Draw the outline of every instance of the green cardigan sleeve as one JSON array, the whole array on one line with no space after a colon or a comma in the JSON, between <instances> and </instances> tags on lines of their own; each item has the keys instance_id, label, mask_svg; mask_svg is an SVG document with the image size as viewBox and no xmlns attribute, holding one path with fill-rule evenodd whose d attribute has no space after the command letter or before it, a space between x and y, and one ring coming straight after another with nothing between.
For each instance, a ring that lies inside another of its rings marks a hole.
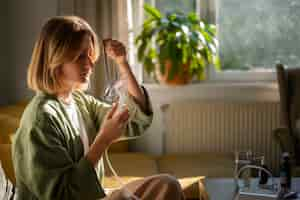
<instances>
[{"instance_id":1,"label":"green cardigan sleeve","mask_svg":"<svg viewBox=\"0 0 300 200\"><path fill-rule=\"evenodd\" d=\"M91 199L95 200L96 199L105 196L94 169L91 163L84 157L75 163L70 156L71 155L65 147L67 145L65 140L64 135L60 129L59 121L54 117L44 112L43 115L38 117L38 119L30 131L23 140L23 144L26 144L26 148L20 163L18 163L23 165L19 174L23 175L26 181L30 185L27 185L37 198L45 200L62 199L66 200L70 199L74 200Z\"/></svg>"}]
</instances>

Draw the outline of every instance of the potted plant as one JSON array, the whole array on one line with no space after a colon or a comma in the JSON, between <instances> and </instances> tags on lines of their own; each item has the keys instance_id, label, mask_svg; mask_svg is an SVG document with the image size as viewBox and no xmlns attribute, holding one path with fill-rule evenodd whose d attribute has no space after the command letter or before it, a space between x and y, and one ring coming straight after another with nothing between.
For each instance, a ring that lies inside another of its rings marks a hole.
<instances>
[{"instance_id":1,"label":"potted plant","mask_svg":"<svg viewBox=\"0 0 300 200\"><path fill-rule=\"evenodd\" d=\"M179 12L171 12L163 16L161 12L155 8L145 4L144 9L148 15L143 24L141 32L136 37L135 42L138 52L138 59L143 65L147 73L151 75L161 82L171 84L183 84L187 83L195 76L200 80L205 79L205 68L211 65L213 65L218 68L220 64L217 54L217 50L216 29L214 25L208 24L198 18L198 16L193 12L186 14Z\"/></svg>"}]
</instances>

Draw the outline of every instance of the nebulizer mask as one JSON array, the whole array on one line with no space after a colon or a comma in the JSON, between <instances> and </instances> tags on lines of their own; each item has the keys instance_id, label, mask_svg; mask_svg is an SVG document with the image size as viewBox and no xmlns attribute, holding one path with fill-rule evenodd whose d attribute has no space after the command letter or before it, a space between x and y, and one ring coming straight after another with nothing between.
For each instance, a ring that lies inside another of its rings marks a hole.
<instances>
[{"instance_id":1,"label":"nebulizer mask","mask_svg":"<svg viewBox=\"0 0 300 200\"><path fill-rule=\"evenodd\" d=\"M118 105L117 112L121 112L126 106L126 101L128 97L127 83L127 79L125 77L124 79L118 80L112 83L112 85L107 87L106 90L107 94L107 98L109 98L110 103L114 103L112 102L116 101L118 102ZM111 87L110 89L108 88Z\"/></svg>"},{"instance_id":2,"label":"nebulizer mask","mask_svg":"<svg viewBox=\"0 0 300 200\"><path fill-rule=\"evenodd\" d=\"M120 78L119 74L117 69L113 70L113 66L108 65L107 57L103 40L102 41L102 47L104 60L105 74L105 78L107 86L106 86L103 97L103 100L111 104L117 101L118 103L117 113L120 112L127 107L129 95L127 85L128 85L127 81L127 77ZM126 140L130 140L138 138L139 136L132 135L133 131L130 123L132 114L128 119L127 130L116 142L118 142ZM105 157L107 161L108 166L117 182L121 185L122 188L125 184L122 179L121 179L113 168L108 156L108 148L105 152ZM126 188L123 188L124 196L129 199L138 200L140 199ZM106 194L118 188L105 188Z\"/></svg>"}]
</instances>

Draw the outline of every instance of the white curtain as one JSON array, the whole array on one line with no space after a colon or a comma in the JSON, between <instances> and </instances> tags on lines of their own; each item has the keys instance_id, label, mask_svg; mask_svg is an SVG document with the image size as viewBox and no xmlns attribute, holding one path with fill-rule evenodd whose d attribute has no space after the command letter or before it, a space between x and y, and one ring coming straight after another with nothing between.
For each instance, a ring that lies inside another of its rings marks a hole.
<instances>
[{"instance_id":1,"label":"white curtain","mask_svg":"<svg viewBox=\"0 0 300 200\"><path fill-rule=\"evenodd\" d=\"M85 19L92 27L98 36L100 45L102 38L111 38L119 40L127 46L128 44L128 34L127 7L127 0L58 0L58 15L76 15L81 17ZM116 73L116 68L110 60L108 64L111 68L109 76L105 76L104 62L103 55L101 55L99 60L95 67L93 75L91 81L91 86L89 92L97 97L101 97L108 80L113 79Z\"/></svg>"}]
</instances>

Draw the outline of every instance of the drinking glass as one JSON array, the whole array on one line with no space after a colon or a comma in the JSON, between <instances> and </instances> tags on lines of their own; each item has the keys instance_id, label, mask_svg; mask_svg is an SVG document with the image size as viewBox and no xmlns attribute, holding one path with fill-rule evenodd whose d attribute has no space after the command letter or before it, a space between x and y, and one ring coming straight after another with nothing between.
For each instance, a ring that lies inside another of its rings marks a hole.
<instances>
[{"instance_id":1,"label":"drinking glass","mask_svg":"<svg viewBox=\"0 0 300 200\"><path fill-rule=\"evenodd\" d=\"M236 151L235 154L235 172L236 176L238 174L240 169L247 165L251 165L252 163L252 161L253 155L251 150L246 150L248 151ZM249 188L251 183L251 179L250 181L251 175L251 169L246 169L248 170L244 170L241 175L242 182L238 181L240 186L241 186L244 188ZM239 178L238 176L237 178Z\"/></svg>"}]
</instances>

